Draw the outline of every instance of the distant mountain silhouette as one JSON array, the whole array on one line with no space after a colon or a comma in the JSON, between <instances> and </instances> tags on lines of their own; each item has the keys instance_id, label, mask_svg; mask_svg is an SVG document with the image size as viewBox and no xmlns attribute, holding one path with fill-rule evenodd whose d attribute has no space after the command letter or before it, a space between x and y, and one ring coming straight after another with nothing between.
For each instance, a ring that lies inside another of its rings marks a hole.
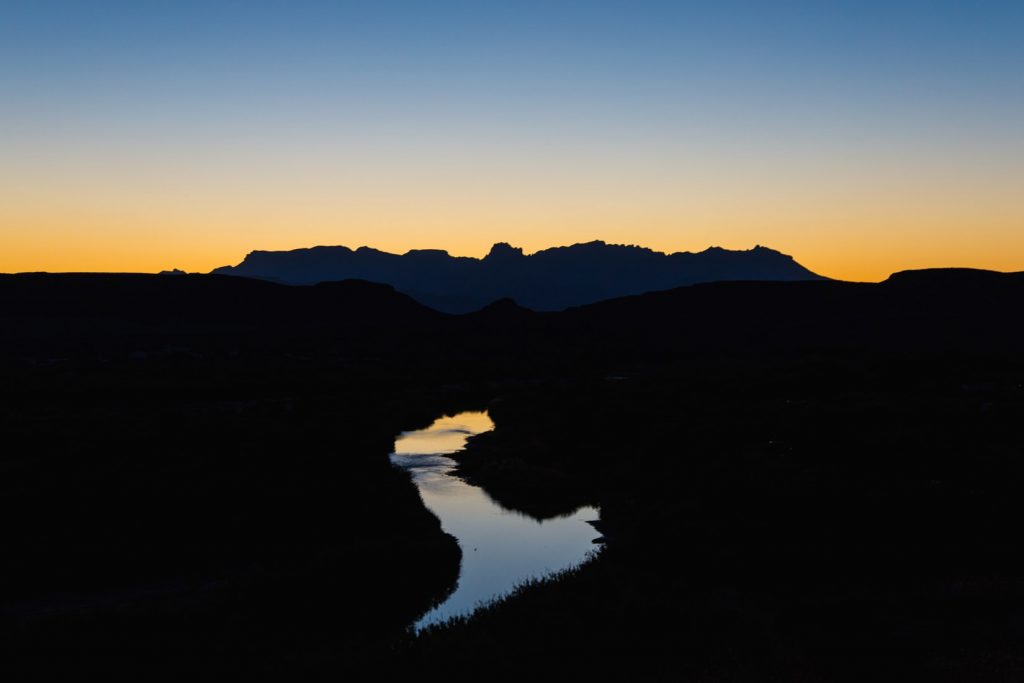
<instances>
[{"instance_id":1,"label":"distant mountain silhouette","mask_svg":"<svg viewBox=\"0 0 1024 683\"><path fill-rule=\"evenodd\" d=\"M823 280L785 254L760 246L743 252L712 247L700 253L682 252L667 254L636 246L612 245L596 241L543 250L531 255L506 243L496 243L485 258L454 257L442 250L412 250L401 256L366 247L353 250L343 246L321 247L275 252L253 251L239 265L218 268L212 273L263 279L297 285L354 278L385 283L439 311L459 314L477 310L506 297L525 307L536 311L554 311L622 296L669 289L702 282L744 280L772 281Z\"/></svg>"}]
</instances>

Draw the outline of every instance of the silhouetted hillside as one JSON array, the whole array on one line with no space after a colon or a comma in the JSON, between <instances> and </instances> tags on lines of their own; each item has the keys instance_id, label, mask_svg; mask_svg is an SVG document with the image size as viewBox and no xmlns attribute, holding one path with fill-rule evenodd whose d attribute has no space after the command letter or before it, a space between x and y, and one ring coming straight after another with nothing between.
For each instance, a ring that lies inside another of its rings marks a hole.
<instances>
[{"instance_id":1,"label":"silhouetted hillside","mask_svg":"<svg viewBox=\"0 0 1024 683\"><path fill-rule=\"evenodd\" d=\"M114 673L131 680L275 676L351 678L364 665L388 679L426 670L444 671L447 680L598 678L611 665L639 667L633 678L657 680L691 672L695 680L916 680L1021 680L1021 556L1014 525L1020 520L1024 400L1024 275L958 269L898 273L879 285L836 282L714 282L613 299L557 312L536 312L505 298L467 315L440 314L385 285L356 280L299 286L213 275L0 275L0 427L5 570L0 577L0 629L13 671L33 670L41 680ZM588 566L464 621L415 638L404 627L456 585L460 553L403 475L386 460L395 434L457 407L482 406L489 400L496 428L459 457L461 471L503 504L542 518L587 501L600 508L604 551Z\"/></svg>"},{"instance_id":2,"label":"silhouetted hillside","mask_svg":"<svg viewBox=\"0 0 1024 683\"><path fill-rule=\"evenodd\" d=\"M816 280L821 278L794 261L791 257L761 246L747 251L731 251L713 247L699 253L684 252L667 254L635 246L611 245L598 241L543 250L529 256L505 243L496 244L484 259L453 257L441 250L412 250L401 256L363 247L354 251L345 247L319 247L281 252L253 251L240 265L218 268L213 273L258 278L293 284L305 284L354 278L386 283L438 310L455 313L475 311L501 298L510 298L532 310L553 311L610 298L677 287L702 282L729 280Z\"/></svg>"},{"instance_id":3,"label":"silhouetted hillside","mask_svg":"<svg viewBox=\"0 0 1024 683\"><path fill-rule=\"evenodd\" d=\"M1024 322L1014 312L1024 298L1024 275L968 270L930 270L899 273L879 284L826 281L790 282L714 282L608 300L556 313L530 311L505 298L469 315L451 316L433 310L385 285L356 280L293 287L254 279L204 275L181 276L80 274L0 276L0 345L12 359L95 355L114 358L135 353L207 353L286 352L290 354L388 353L410 363L414 357L440 365L473 357L490 367L520 362L527 366L577 364L589 359L712 350L905 349L1002 349L1019 345L1024 337Z\"/></svg>"},{"instance_id":4,"label":"silhouetted hillside","mask_svg":"<svg viewBox=\"0 0 1024 683\"><path fill-rule=\"evenodd\" d=\"M616 340L647 352L689 349L786 350L828 349L917 350L953 348L988 349L1020 348L1024 324L1020 316L1013 313L1024 299L1024 273L1000 273L962 268L899 272L880 284L836 282L732 282L710 283L602 302L566 311L557 324L568 330L586 331L609 344Z\"/></svg>"},{"instance_id":5,"label":"silhouetted hillside","mask_svg":"<svg viewBox=\"0 0 1024 683\"><path fill-rule=\"evenodd\" d=\"M24 274L0 276L0 345L14 357L40 358L91 355L114 358L128 354L187 354L218 352L229 354L258 350L286 349L290 354L306 350L313 344L329 347L341 340L371 343L381 337L412 342L418 329L426 329L445 316L422 305L386 285L356 280L295 287L251 279L206 275L168 276L131 274Z\"/></svg>"},{"instance_id":6,"label":"silhouetted hillside","mask_svg":"<svg viewBox=\"0 0 1024 683\"><path fill-rule=\"evenodd\" d=\"M312 287L296 288L266 282L207 275L168 277L139 274L66 273L62 274L29 273L17 275L0 275L0 315L25 317L34 320L56 317L71 319L126 315L139 322L206 318L220 323L247 320L256 322L284 314L300 320L316 315L323 320L337 320L338 316L357 315L385 322L397 316L414 319L438 316L435 312L386 285L356 280L323 283Z\"/></svg>"}]
</instances>

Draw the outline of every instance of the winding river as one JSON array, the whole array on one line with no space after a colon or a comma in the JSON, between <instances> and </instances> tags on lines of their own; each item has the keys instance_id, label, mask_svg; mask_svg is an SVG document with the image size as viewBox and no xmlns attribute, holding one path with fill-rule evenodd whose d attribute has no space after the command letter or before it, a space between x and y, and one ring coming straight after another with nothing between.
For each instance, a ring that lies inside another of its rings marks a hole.
<instances>
[{"instance_id":1,"label":"winding river","mask_svg":"<svg viewBox=\"0 0 1024 683\"><path fill-rule=\"evenodd\" d=\"M504 595L528 579L540 578L584 562L594 548L593 539L600 535L587 522L599 519L599 511L593 507L581 507L570 515L539 521L500 506L479 487L471 485L451 473L457 463L446 456L462 449L468 437L492 429L493 424L486 412L465 412L452 416L441 417L425 429L401 433L396 439L391 462L410 471L424 503L440 520L444 530L456 538L462 550L462 559L457 587L446 600L423 615L414 625L415 630L461 615L468 615L476 608Z\"/></svg>"}]
</instances>

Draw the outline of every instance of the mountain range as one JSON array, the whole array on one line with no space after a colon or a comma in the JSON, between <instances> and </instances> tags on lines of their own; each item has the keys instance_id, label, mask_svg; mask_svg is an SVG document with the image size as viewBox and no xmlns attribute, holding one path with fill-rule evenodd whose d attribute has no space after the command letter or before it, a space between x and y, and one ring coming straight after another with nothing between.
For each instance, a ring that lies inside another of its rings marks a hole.
<instances>
[{"instance_id":1,"label":"mountain range","mask_svg":"<svg viewBox=\"0 0 1024 683\"><path fill-rule=\"evenodd\" d=\"M797 263L792 257L763 246L737 251L713 247L697 253L683 252L668 254L637 246L615 245L597 241L547 249L529 255L506 243L496 243L484 258L455 257L442 250L412 250L400 256L363 246L355 250L342 246L324 246L286 251L252 251L239 265L216 268L212 274L250 277L298 286L349 279L361 279L390 285L426 305L443 312L464 313L478 310L497 300L510 298L520 305L535 311L555 311L608 299L712 281L785 281L825 279Z\"/></svg>"}]
</instances>

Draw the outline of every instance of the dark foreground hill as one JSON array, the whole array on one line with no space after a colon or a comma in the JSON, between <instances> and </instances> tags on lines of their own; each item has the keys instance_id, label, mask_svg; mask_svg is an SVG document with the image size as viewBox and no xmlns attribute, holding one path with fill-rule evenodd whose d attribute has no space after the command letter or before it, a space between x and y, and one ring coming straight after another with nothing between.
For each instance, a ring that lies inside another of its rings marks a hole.
<instances>
[{"instance_id":1,"label":"dark foreground hill","mask_svg":"<svg viewBox=\"0 0 1024 683\"><path fill-rule=\"evenodd\" d=\"M276 352L294 355L307 352L330 353L341 339L358 349L386 338L393 347L414 343L420 331L432 329L444 316L385 285L356 280L324 283L306 287L293 287L257 280L219 276L164 276L124 274L27 274L0 277L0 341L11 359L24 358L38 361L91 357L113 360L133 355L140 360L152 356L209 358Z\"/></svg>"},{"instance_id":2,"label":"dark foreground hill","mask_svg":"<svg viewBox=\"0 0 1024 683\"><path fill-rule=\"evenodd\" d=\"M395 678L430 670L450 680L559 680L616 676L641 680L1020 680L1024 674L1024 554L1017 527L1024 514L1024 321L1024 275L950 269L901 273L878 285L824 281L710 283L596 303L557 313L534 312L506 299L467 316L438 313L385 285L352 281L301 287L219 276L22 275L0 277L0 548L0 641L10 679L62 679ZM395 434L448 411L486 406L498 427L461 455L461 470L507 506L541 519L583 502L599 506L606 545L596 560L570 575L532 587L468 620L414 638L404 627L456 584L460 551L426 510L410 480L386 461Z\"/></svg>"},{"instance_id":3,"label":"dark foreground hill","mask_svg":"<svg viewBox=\"0 0 1024 683\"><path fill-rule=\"evenodd\" d=\"M585 356L630 356L714 350L803 351L816 349L873 350L1010 350L1020 346L1024 324L1015 311L1024 297L1024 274L951 269L901 272L878 284L831 281L708 283L604 301L555 313L534 312L506 298L471 314L453 315L436 312L389 286L356 280L290 287L255 279L197 275L179 276L80 274L0 276L0 339L8 362L90 354L110 358L134 354L189 355L215 351L228 354L307 351L328 354L371 350L444 362L468 353L500 367L514 356L542 363L579 352Z\"/></svg>"},{"instance_id":4,"label":"dark foreground hill","mask_svg":"<svg viewBox=\"0 0 1024 683\"><path fill-rule=\"evenodd\" d=\"M1024 320L1013 312L1024 300L1024 273L1005 274L963 268L899 272L880 284L833 282L745 282L711 283L602 302L566 311L558 323L566 329L586 329L608 342L617 341L636 350L672 352L681 349L757 350L762 351L831 349L914 350L959 349L1020 350Z\"/></svg>"},{"instance_id":5,"label":"dark foreground hill","mask_svg":"<svg viewBox=\"0 0 1024 683\"><path fill-rule=\"evenodd\" d=\"M533 310L550 311L626 295L673 288L700 282L731 280L815 280L821 278L782 253L760 246L747 251L731 251L713 247L699 253L685 252L666 254L635 246L611 245L598 241L548 249L529 255L504 243L496 244L485 258L453 257L441 250L414 250L400 256L365 247L353 250L340 246L277 252L253 251L238 265L218 268L213 273L266 279L291 284L304 284L353 278L386 283L436 309L454 313L475 311L501 298L511 298Z\"/></svg>"}]
</instances>

